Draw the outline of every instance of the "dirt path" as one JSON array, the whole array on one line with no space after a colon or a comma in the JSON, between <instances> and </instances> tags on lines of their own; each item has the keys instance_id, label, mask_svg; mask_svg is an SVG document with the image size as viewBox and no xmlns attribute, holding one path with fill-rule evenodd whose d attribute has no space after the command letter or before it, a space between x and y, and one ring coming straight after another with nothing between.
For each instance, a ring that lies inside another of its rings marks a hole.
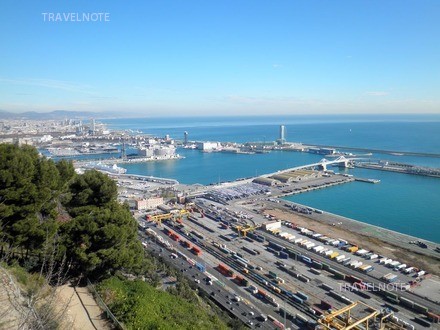
<instances>
[{"instance_id":1,"label":"dirt path","mask_svg":"<svg viewBox=\"0 0 440 330\"><path fill-rule=\"evenodd\" d=\"M68 304L66 315L67 321L70 325L70 329L75 330L102 330L111 329L111 328L105 319L101 310L88 290L87 287L73 287L67 284L58 288L58 294L62 304Z\"/></svg>"},{"instance_id":2,"label":"dirt path","mask_svg":"<svg viewBox=\"0 0 440 330\"><path fill-rule=\"evenodd\" d=\"M18 288L14 282L11 276L0 266L0 330L7 329L9 330L14 329L19 329L20 327L21 321L25 319L25 315L27 311L22 305L24 305L24 300L19 292Z\"/></svg>"}]
</instances>

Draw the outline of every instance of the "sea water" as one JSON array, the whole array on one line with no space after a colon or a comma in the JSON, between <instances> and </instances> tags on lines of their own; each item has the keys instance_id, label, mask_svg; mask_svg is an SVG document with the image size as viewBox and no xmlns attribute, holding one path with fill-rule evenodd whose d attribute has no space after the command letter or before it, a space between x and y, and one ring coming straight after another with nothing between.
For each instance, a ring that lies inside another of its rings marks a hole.
<instances>
[{"instance_id":1,"label":"sea water","mask_svg":"<svg viewBox=\"0 0 440 330\"><path fill-rule=\"evenodd\" d=\"M287 141L376 149L433 153L440 154L440 116L410 116L348 117L306 116L277 118L269 117L248 118L244 117L232 118L213 117L203 118L179 118L125 119L103 120L111 129L130 129L157 136L168 134L173 138L183 139L183 132L187 131L191 140L243 142L252 141L272 141L278 138L280 124L286 125ZM381 179L379 184L355 182L288 197L287 199L351 218L440 243L440 179L389 172L361 169L349 169L347 173L366 178ZM283 169L317 162L324 156L305 153L286 151L275 151L265 154L204 153L198 150L178 149L178 153L186 158L182 159L119 165L127 168L128 173L173 178L183 183L192 184L208 184L261 175ZM440 158L434 157L402 156L376 153L369 157L373 160L380 159L433 167L440 167Z\"/></svg>"}]
</instances>

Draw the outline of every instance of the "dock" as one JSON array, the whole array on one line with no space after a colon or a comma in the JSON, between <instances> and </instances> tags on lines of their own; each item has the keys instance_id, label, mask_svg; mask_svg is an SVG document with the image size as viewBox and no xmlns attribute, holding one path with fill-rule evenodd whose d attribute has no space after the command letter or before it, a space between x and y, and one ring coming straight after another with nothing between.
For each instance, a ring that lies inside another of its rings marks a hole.
<instances>
[{"instance_id":1,"label":"dock","mask_svg":"<svg viewBox=\"0 0 440 330\"><path fill-rule=\"evenodd\" d=\"M356 162L355 167L359 168L363 168L377 170L395 172L407 174L435 177L440 178L440 168L433 168L417 166L409 164L398 163L390 162L378 163Z\"/></svg>"},{"instance_id":2,"label":"dock","mask_svg":"<svg viewBox=\"0 0 440 330\"><path fill-rule=\"evenodd\" d=\"M357 178L356 176L355 181L370 183L376 184L381 182L379 181L381 180L375 179L361 178Z\"/></svg>"}]
</instances>

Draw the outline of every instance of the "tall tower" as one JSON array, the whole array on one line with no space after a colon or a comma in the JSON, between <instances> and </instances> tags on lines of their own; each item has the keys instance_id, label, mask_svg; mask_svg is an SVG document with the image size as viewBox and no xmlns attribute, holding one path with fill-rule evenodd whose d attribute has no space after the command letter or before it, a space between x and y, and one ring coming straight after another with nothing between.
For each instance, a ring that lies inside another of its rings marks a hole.
<instances>
[{"instance_id":1,"label":"tall tower","mask_svg":"<svg viewBox=\"0 0 440 330\"><path fill-rule=\"evenodd\" d=\"M91 134L94 135L96 130L95 119L92 118L90 121L91 122L90 127Z\"/></svg>"},{"instance_id":2,"label":"tall tower","mask_svg":"<svg viewBox=\"0 0 440 330\"><path fill-rule=\"evenodd\" d=\"M188 143L188 133L186 130L184 133L184 145L187 145Z\"/></svg>"},{"instance_id":3,"label":"tall tower","mask_svg":"<svg viewBox=\"0 0 440 330\"><path fill-rule=\"evenodd\" d=\"M122 144L121 152L121 156L122 160L126 160L127 158L126 150L125 139Z\"/></svg>"},{"instance_id":4,"label":"tall tower","mask_svg":"<svg viewBox=\"0 0 440 330\"><path fill-rule=\"evenodd\" d=\"M280 125L280 131L279 140L282 145L286 140L285 139L285 127L284 125Z\"/></svg>"}]
</instances>

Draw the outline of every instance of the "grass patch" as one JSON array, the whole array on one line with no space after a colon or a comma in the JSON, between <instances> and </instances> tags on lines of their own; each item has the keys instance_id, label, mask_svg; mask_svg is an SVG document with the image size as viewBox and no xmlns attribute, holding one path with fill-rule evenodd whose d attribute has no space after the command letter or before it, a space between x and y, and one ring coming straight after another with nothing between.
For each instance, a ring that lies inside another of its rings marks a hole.
<instances>
[{"instance_id":1,"label":"grass patch","mask_svg":"<svg viewBox=\"0 0 440 330\"><path fill-rule=\"evenodd\" d=\"M181 298L167 292L159 291L147 283L138 280L134 281L122 280L113 276L112 278L105 280L98 285L98 290L106 303L112 311L118 320L125 324L128 329L224 329L229 329L214 313L206 310L197 304L191 303Z\"/></svg>"}]
</instances>

